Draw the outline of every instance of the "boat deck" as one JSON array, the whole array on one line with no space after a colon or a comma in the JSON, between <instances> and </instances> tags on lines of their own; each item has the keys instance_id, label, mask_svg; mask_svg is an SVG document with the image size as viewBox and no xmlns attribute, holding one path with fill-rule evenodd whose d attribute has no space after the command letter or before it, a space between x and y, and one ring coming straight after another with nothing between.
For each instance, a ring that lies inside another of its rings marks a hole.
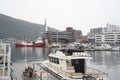
<instances>
[{"instance_id":1,"label":"boat deck","mask_svg":"<svg viewBox=\"0 0 120 80\"><path fill-rule=\"evenodd\" d=\"M67 72L67 71L64 71L60 69L57 67L49 63L46 62L44 64L39 64L40 66L43 66L44 69L52 73L56 78L58 78L59 80L61 80L61 79L68 79L69 80L69 79L72 80L72 79L75 79L75 80L79 78L79 79L83 80L84 76L87 80L88 78L92 80L95 80L100 77L102 78L102 77L108 76L108 73L103 72L89 67L87 67L87 73L86 74L82 74L82 73ZM55 69L53 70L53 69ZM53 71L55 71L53 72ZM48 68L49 67L49 68Z\"/></svg>"}]
</instances>

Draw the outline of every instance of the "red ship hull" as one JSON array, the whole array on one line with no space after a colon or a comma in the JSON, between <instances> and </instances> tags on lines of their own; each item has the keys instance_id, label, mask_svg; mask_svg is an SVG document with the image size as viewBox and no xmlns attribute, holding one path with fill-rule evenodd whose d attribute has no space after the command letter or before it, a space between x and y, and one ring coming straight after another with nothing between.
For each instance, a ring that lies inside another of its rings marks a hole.
<instances>
[{"instance_id":1,"label":"red ship hull","mask_svg":"<svg viewBox=\"0 0 120 80\"><path fill-rule=\"evenodd\" d=\"M45 42L41 43L36 43L29 45L25 44L27 45L24 44L18 43L15 44L16 47L45 47L46 43L45 45Z\"/></svg>"}]
</instances>

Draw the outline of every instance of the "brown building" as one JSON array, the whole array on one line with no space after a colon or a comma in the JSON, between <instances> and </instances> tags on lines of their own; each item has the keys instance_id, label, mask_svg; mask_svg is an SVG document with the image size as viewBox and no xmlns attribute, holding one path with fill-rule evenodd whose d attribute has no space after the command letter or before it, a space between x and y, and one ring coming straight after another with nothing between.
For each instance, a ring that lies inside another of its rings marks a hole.
<instances>
[{"instance_id":1,"label":"brown building","mask_svg":"<svg viewBox=\"0 0 120 80\"><path fill-rule=\"evenodd\" d=\"M54 42L65 43L69 43L77 41L77 42L81 42L82 32L79 30L73 30L73 28L72 27L68 27L67 26L66 31L60 31L62 32L56 31L58 32L48 31L47 35L48 43L50 43L50 44Z\"/></svg>"},{"instance_id":2,"label":"brown building","mask_svg":"<svg viewBox=\"0 0 120 80\"><path fill-rule=\"evenodd\" d=\"M66 30L68 32L72 32L73 30L73 28L71 27L67 27Z\"/></svg>"},{"instance_id":3,"label":"brown building","mask_svg":"<svg viewBox=\"0 0 120 80\"><path fill-rule=\"evenodd\" d=\"M72 34L73 33L64 31L60 32L59 31L57 32L50 31L49 30L48 35L47 39L48 37L48 42L51 43L56 42L63 43L67 43L72 42L73 38L72 39Z\"/></svg>"},{"instance_id":4,"label":"brown building","mask_svg":"<svg viewBox=\"0 0 120 80\"><path fill-rule=\"evenodd\" d=\"M87 36L82 36L81 41L83 43L87 43Z\"/></svg>"},{"instance_id":5,"label":"brown building","mask_svg":"<svg viewBox=\"0 0 120 80\"><path fill-rule=\"evenodd\" d=\"M81 42L82 33L81 30L75 30L71 27L67 27L66 30L67 32L71 32L72 34L73 39L74 43L76 40L77 42Z\"/></svg>"},{"instance_id":6,"label":"brown building","mask_svg":"<svg viewBox=\"0 0 120 80\"><path fill-rule=\"evenodd\" d=\"M79 30L74 30L74 34L73 32L74 36L73 34L74 40L74 41L81 42L82 32Z\"/></svg>"}]
</instances>

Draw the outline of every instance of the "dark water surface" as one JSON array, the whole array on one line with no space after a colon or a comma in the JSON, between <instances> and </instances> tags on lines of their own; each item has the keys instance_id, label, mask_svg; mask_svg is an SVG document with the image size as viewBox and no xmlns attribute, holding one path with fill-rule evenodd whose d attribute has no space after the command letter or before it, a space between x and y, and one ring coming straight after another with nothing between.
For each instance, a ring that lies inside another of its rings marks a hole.
<instances>
[{"instance_id":1,"label":"dark water surface","mask_svg":"<svg viewBox=\"0 0 120 80\"><path fill-rule=\"evenodd\" d=\"M108 72L108 78L111 80L119 80L120 78L120 52L118 51L88 51L90 52L86 52L92 55L92 59L88 62L88 66L98 69L103 71ZM21 72L20 72L24 66L25 64L25 48L15 48L14 44L13 46L12 44L12 60L14 68L14 70L16 74L15 76L20 76L21 74ZM26 50L27 56L26 54L27 62L28 64L32 62L36 62L46 60L47 58L47 56L51 50L47 48L36 48L28 47L30 48L26 48Z\"/></svg>"}]
</instances>

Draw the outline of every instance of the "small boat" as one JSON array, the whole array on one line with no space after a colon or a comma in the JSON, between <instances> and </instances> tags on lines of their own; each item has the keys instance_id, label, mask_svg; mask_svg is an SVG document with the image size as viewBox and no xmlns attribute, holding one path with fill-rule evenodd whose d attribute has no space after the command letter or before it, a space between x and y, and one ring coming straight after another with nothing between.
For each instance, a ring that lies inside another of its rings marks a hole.
<instances>
[{"instance_id":1,"label":"small boat","mask_svg":"<svg viewBox=\"0 0 120 80\"><path fill-rule=\"evenodd\" d=\"M28 66L28 68L27 66L23 72L23 76L25 77L29 77L32 78L33 77L34 69L30 66Z\"/></svg>"},{"instance_id":2,"label":"small boat","mask_svg":"<svg viewBox=\"0 0 120 80\"><path fill-rule=\"evenodd\" d=\"M105 72L103 72L93 68L87 67L87 62L86 62L87 60L93 58L90 56L91 55L83 51L67 49L62 49L58 50L56 52L52 53L49 54L48 60L44 61L43 64L47 71L53 72L52 73L57 75L61 77L57 77L61 79L58 80L108 80L107 75L109 75Z\"/></svg>"},{"instance_id":3,"label":"small boat","mask_svg":"<svg viewBox=\"0 0 120 80\"><path fill-rule=\"evenodd\" d=\"M40 37L36 38L36 40L32 42L28 40L25 39L24 41L20 42L15 44L16 47L43 47L47 44L41 39L43 38Z\"/></svg>"},{"instance_id":4,"label":"small boat","mask_svg":"<svg viewBox=\"0 0 120 80\"><path fill-rule=\"evenodd\" d=\"M120 49L120 47L118 46L112 47L112 50L115 51L119 51Z\"/></svg>"},{"instance_id":5,"label":"small boat","mask_svg":"<svg viewBox=\"0 0 120 80\"><path fill-rule=\"evenodd\" d=\"M98 46L95 46L94 49L96 50L111 50L113 48L108 44L102 44Z\"/></svg>"},{"instance_id":6,"label":"small boat","mask_svg":"<svg viewBox=\"0 0 120 80\"><path fill-rule=\"evenodd\" d=\"M0 80L13 80L13 71L11 67L11 47L9 43L0 43Z\"/></svg>"},{"instance_id":7,"label":"small boat","mask_svg":"<svg viewBox=\"0 0 120 80\"><path fill-rule=\"evenodd\" d=\"M34 63L30 65L25 67L25 68L22 74L23 78L23 80L29 80L27 79L34 80L48 80L48 72L42 69L38 64L39 63Z\"/></svg>"},{"instance_id":8,"label":"small boat","mask_svg":"<svg viewBox=\"0 0 120 80\"><path fill-rule=\"evenodd\" d=\"M52 43L51 46L53 48L57 48L61 47L61 44L59 43Z\"/></svg>"}]
</instances>

